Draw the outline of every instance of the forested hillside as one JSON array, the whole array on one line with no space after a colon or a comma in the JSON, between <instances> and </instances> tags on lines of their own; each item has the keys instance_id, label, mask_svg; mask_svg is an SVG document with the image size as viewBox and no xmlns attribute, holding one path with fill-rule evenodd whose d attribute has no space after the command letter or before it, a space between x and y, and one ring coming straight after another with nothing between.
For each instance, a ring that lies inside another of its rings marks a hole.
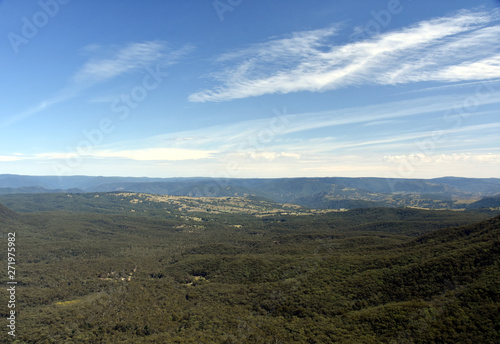
<instances>
[{"instance_id":1,"label":"forested hillside","mask_svg":"<svg viewBox=\"0 0 500 344\"><path fill-rule=\"evenodd\" d=\"M0 206L0 217L4 232L16 232L17 343L358 343L495 343L499 341L500 305L500 219L494 211L459 212L393 208L367 208L341 212L315 212L293 206L285 206L258 199L208 199L169 197L159 200L144 194L102 193L67 196L33 195L29 203L25 195L16 195L9 202L22 212L15 213ZM8 311L5 306L0 313L5 317Z\"/></svg>"}]
</instances>

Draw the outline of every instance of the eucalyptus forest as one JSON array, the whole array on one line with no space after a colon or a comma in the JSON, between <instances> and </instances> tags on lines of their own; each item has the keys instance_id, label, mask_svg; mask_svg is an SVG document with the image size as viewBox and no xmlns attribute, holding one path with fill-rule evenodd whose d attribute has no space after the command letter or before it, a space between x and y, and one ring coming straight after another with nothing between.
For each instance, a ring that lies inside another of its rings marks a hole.
<instances>
[{"instance_id":1,"label":"eucalyptus forest","mask_svg":"<svg viewBox=\"0 0 500 344\"><path fill-rule=\"evenodd\" d=\"M15 337L3 335L3 343L498 343L500 326L500 234L500 218L498 208L483 208L463 211L376 207L345 210L308 208L291 204L282 204L258 197L197 197L158 195L128 192L14 194L1 196L0 221L4 238L15 232L16 274ZM4 292L4 306L0 307L3 318L9 318L8 292ZM1 250L3 262L7 262L7 249Z\"/></svg>"}]
</instances>

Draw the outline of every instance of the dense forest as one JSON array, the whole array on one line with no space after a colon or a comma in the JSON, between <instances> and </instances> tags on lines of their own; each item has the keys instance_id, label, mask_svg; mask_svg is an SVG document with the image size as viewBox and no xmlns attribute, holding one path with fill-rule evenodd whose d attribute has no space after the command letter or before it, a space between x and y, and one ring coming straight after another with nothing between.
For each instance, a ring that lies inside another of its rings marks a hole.
<instances>
[{"instance_id":1,"label":"dense forest","mask_svg":"<svg viewBox=\"0 0 500 344\"><path fill-rule=\"evenodd\" d=\"M2 195L0 213L3 242L2 261L7 262L7 233L16 232L16 336L14 342L4 326L3 343L396 343L498 343L500 339L500 219L498 212L484 208L470 211L424 210L405 208L360 208L347 211L320 211L291 205L277 204L257 197L235 198L163 197L129 193L93 193L85 194ZM8 294L5 290L0 315L9 317Z\"/></svg>"}]
</instances>

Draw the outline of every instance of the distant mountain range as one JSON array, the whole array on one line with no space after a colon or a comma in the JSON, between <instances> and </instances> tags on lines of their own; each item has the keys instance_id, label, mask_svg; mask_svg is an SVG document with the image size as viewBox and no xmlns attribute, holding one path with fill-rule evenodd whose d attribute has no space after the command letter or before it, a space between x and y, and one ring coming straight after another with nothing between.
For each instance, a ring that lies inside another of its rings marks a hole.
<instances>
[{"instance_id":1,"label":"distant mountain range","mask_svg":"<svg viewBox=\"0 0 500 344\"><path fill-rule=\"evenodd\" d=\"M324 178L232 179L196 178L141 178L129 177L53 176L29 176L5 174L0 176L0 194L31 193L74 193L126 191L153 194L164 194L197 197L217 197L256 196L280 203L291 203L313 208L343 208L347 209L363 207L398 207L405 206L436 209L458 209L488 207L500 207L500 178L469 178L447 177L431 179L360 178L335 177Z\"/></svg>"}]
</instances>

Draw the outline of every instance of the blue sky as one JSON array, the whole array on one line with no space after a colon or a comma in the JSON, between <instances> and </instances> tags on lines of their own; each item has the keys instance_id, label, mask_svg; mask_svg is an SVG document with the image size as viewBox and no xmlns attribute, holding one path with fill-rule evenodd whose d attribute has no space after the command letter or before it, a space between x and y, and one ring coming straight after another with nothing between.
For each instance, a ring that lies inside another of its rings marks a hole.
<instances>
[{"instance_id":1,"label":"blue sky","mask_svg":"<svg viewBox=\"0 0 500 344\"><path fill-rule=\"evenodd\" d=\"M363 1L209 0L205 1L59 0L20 1L4 0L0 2L0 103L0 173L43 175L88 175L170 177L282 177L365 176L415 178L428 178L444 176L500 177L500 1L449 1L405 0Z\"/></svg>"}]
</instances>

